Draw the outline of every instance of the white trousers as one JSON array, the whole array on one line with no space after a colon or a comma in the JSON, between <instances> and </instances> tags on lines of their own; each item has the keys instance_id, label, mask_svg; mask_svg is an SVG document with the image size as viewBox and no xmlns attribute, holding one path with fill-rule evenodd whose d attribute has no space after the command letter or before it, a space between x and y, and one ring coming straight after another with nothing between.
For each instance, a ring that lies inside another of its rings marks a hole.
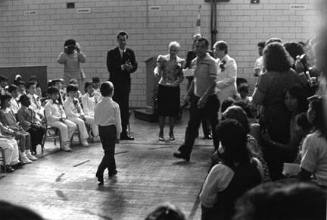
<instances>
[{"instance_id":1,"label":"white trousers","mask_svg":"<svg viewBox=\"0 0 327 220\"><path fill-rule=\"evenodd\" d=\"M81 139L83 140L88 138L89 137L86 127L84 120L83 120L80 118L75 117L72 117L68 118L68 119L76 124L79 130L80 136Z\"/></svg>"},{"instance_id":2,"label":"white trousers","mask_svg":"<svg viewBox=\"0 0 327 220\"><path fill-rule=\"evenodd\" d=\"M58 128L60 131L61 139L62 143L61 144L69 142L72 136L77 128L77 127L75 123L71 121L66 119L65 122L59 121L57 121L49 123L50 126Z\"/></svg>"},{"instance_id":3,"label":"white trousers","mask_svg":"<svg viewBox=\"0 0 327 220\"><path fill-rule=\"evenodd\" d=\"M85 116L86 120L86 122L89 126L90 125L92 132L93 136L95 137L99 136L98 126L94 123L94 117L90 116Z\"/></svg>"},{"instance_id":4,"label":"white trousers","mask_svg":"<svg viewBox=\"0 0 327 220\"><path fill-rule=\"evenodd\" d=\"M5 138L0 138L0 148L4 149L5 158L6 160L6 164L4 165L14 165L18 163L19 163L19 153L17 141L15 139Z\"/></svg>"}]
</instances>

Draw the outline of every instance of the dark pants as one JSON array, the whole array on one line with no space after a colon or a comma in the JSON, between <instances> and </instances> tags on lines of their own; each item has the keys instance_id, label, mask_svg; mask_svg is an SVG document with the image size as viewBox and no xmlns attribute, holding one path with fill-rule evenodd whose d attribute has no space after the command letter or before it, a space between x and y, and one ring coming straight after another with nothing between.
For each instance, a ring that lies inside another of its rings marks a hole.
<instances>
[{"instance_id":1,"label":"dark pants","mask_svg":"<svg viewBox=\"0 0 327 220\"><path fill-rule=\"evenodd\" d=\"M102 175L106 168L108 168L109 173L116 171L116 165L114 156L115 154L115 145L117 137L116 131L116 127L113 125L109 125L111 126L99 126L99 134L103 149L104 149L104 155L101 162L98 167L97 174Z\"/></svg>"},{"instance_id":2,"label":"dark pants","mask_svg":"<svg viewBox=\"0 0 327 220\"><path fill-rule=\"evenodd\" d=\"M212 129L212 133L214 144L216 141L216 136L215 129L218 123L218 112L220 104L218 99L216 95L212 95L208 97L208 100L206 104L203 108L199 109L197 105L199 99L200 98L192 94L191 98L190 117L186 130L184 144L177 149L183 154L185 155L189 155L191 154L193 145L196 138L198 134L198 130L202 119L207 119L210 123Z\"/></svg>"},{"instance_id":3,"label":"dark pants","mask_svg":"<svg viewBox=\"0 0 327 220\"><path fill-rule=\"evenodd\" d=\"M122 133L123 135L127 135L127 127L129 123L129 91L127 88L126 91L121 91L117 89L117 90L115 89L113 100L119 104L121 116L122 128Z\"/></svg>"},{"instance_id":4,"label":"dark pants","mask_svg":"<svg viewBox=\"0 0 327 220\"><path fill-rule=\"evenodd\" d=\"M45 128L43 126L39 125L34 125L34 123L28 131L30 133L31 139L31 148L34 152L36 150L36 146L39 144L42 144L42 141L44 137L45 133Z\"/></svg>"}]
</instances>

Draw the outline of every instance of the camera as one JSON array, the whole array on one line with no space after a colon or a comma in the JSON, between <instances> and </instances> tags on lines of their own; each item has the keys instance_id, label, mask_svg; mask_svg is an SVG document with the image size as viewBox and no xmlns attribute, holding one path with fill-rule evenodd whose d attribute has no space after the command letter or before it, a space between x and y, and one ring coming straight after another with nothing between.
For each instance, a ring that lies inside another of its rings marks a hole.
<instances>
[{"instance_id":1,"label":"camera","mask_svg":"<svg viewBox=\"0 0 327 220\"><path fill-rule=\"evenodd\" d=\"M66 53L69 54L73 54L76 49L77 51L77 49L76 45L67 45L69 46L65 46L65 48L64 48Z\"/></svg>"}]
</instances>

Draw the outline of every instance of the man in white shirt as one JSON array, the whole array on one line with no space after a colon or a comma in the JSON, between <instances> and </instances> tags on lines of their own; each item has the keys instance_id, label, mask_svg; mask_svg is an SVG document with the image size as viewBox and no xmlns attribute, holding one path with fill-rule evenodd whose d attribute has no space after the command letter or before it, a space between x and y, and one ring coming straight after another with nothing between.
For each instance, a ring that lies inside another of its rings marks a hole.
<instances>
[{"instance_id":1,"label":"man in white shirt","mask_svg":"<svg viewBox=\"0 0 327 220\"><path fill-rule=\"evenodd\" d=\"M218 73L218 79L216 84L218 89L218 97L221 103L230 97L235 98L237 94L236 80L237 76L237 66L236 62L233 58L228 55L228 44L223 41L219 41L214 44L214 52L216 59L217 57Z\"/></svg>"},{"instance_id":2,"label":"man in white shirt","mask_svg":"<svg viewBox=\"0 0 327 220\"><path fill-rule=\"evenodd\" d=\"M85 85L85 94L81 97L83 109L87 124L90 124L92 131L93 137L93 141L100 141L98 127L94 122L94 112L95 106L99 101L95 94L93 87L92 82L86 82Z\"/></svg>"},{"instance_id":3,"label":"man in white shirt","mask_svg":"<svg viewBox=\"0 0 327 220\"><path fill-rule=\"evenodd\" d=\"M257 44L259 56L256 60L255 62L254 69L254 76L257 77L263 73L263 50L265 46L265 42L263 41Z\"/></svg>"},{"instance_id":4,"label":"man in white shirt","mask_svg":"<svg viewBox=\"0 0 327 220\"><path fill-rule=\"evenodd\" d=\"M80 134L81 144L84 146L88 146L88 142L87 139L89 136L86 127L85 123L86 119L85 116L78 99L77 100L76 96L78 89L78 87L74 85L68 85L67 88L67 97L65 101L64 102L64 109L68 119L72 121L77 124Z\"/></svg>"}]
</instances>

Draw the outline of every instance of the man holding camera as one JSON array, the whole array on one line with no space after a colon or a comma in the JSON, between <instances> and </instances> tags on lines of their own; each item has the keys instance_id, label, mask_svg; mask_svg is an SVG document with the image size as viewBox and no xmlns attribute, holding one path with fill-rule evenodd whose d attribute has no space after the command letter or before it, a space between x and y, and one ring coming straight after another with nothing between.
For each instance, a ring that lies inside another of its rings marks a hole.
<instances>
[{"instance_id":1,"label":"man holding camera","mask_svg":"<svg viewBox=\"0 0 327 220\"><path fill-rule=\"evenodd\" d=\"M80 45L73 39L69 39L65 41L64 46L64 52L61 52L58 57L57 62L64 65L64 78L63 76L66 85L68 85L70 79L76 79L78 80L79 88L83 88L83 81L85 78L85 74L80 65L80 63L85 63L86 59L86 57L84 53L80 51Z\"/></svg>"},{"instance_id":2,"label":"man holding camera","mask_svg":"<svg viewBox=\"0 0 327 220\"><path fill-rule=\"evenodd\" d=\"M118 46L107 53L107 66L110 76L109 80L114 84L115 89L113 97L114 101L118 103L120 107L122 126L122 131L120 137L121 140L134 140L134 138L128 135L127 128L129 121L129 95L131 87L131 79L130 74L137 70L137 63L135 57L134 51L131 49L126 47L128 36L127 32L118 32L117 38Z\"/></svg>"}]
</instances>

